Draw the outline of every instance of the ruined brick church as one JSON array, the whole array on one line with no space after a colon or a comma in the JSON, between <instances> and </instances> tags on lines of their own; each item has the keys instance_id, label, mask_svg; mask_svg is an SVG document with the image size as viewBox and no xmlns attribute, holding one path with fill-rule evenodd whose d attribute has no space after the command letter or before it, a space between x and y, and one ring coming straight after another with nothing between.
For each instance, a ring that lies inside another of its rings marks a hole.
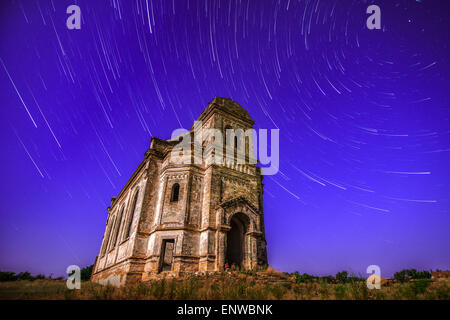
<instances>
[{"instance_id":1,"label":"ruined brick church","mask_svg":"<svg viewBox=\"0 0 450 320\"><path fill-rule=\"evenodd\" d=\"M100 251L94 265L92 281L104 284L122 285L134 281L144 281L161 274L179 275L196 272L211 272L223 270L226 264L248 269L267 264L267 259L262 196L263 192L261 169L249 160L243 164L236 161L238 150L234 154L234 161L225 160L225 152L220 152L207 137L201 142L202 159L198 161L173 162L171 156L173 150L180 141L180 137L164 140L152 137L150 146L140 164L117 197L112 198ZM185 135L195 136L196 130L217 129L223 132L224 146L231 141L225 141L226 129L252 129L254 122L246 110L230 99L216 97L201 114L196 123L201 123L200 127L193 126ZM245 141L245 160L253 157L253 135L247 135ZM209 161L216 156L224 157L223 163ZM196 155L192 152L181 156L192 160ZM192 137L192 151L198 142Z\"/></svg>"}]
</instances>

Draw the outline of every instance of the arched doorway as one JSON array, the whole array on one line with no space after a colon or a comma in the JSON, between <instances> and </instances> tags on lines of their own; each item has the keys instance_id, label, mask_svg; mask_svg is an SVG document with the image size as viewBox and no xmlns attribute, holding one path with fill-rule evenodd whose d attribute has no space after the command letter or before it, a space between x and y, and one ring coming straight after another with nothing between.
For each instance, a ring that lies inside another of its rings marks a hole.
<instances>
[{"instance_id":1,"label":"arched doorway","mask_svg":"<svg viewBox=\"0 0 450 320\"><path fill-rule=\"evenodd\" d=\"M226 262L231 266L236 265L239 269L244 267L245 239L245 234L248 230L249 220L246 215L241 213L236 213L231 219L230 224L231 228L228 232L227 239Z\"/></svg>"}]
</instances>

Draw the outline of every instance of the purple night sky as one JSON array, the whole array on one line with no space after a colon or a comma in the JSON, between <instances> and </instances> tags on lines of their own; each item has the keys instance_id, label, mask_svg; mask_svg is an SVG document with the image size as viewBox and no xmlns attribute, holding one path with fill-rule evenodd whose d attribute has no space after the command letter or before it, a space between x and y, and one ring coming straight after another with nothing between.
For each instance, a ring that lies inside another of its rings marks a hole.
<instances>
[{"instance_id":1,"label":"purple night sky","mask_svg":"<svg viewBox=\"0 0 450 320\"><path fill-rule=\"evenodd\" d=\"M383 277L405 268L428 269L450 269L450 117L449 6L443 1L419 0L355 1L329 0L224 0L220 1L142 0L62 0L2 1L0 12L0 83L1 185L0 270L63 275L68 265L75 264L83 267L93 263L100 247L111 197L116 196L142 159L152 136L168 139L175 128L188 128L215 96L232 98L249 111L257 128L280 129L280 172L265 178L264 211L269 264L276 269L322 275L333 274L344 269L364 276L368 265L380 265ZM80 5L82 15L82 30L68 30L66 8L72 4ZM367 30L366 7L375 3L381 7L381 30Z\"/></svg>"}]
</instances>

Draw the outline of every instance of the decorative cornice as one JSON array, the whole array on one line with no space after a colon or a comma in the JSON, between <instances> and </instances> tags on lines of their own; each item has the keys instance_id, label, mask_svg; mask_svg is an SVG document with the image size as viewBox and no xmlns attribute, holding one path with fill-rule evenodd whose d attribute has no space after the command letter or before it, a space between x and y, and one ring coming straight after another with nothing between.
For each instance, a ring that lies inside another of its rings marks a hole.
<instances>
[{"instance_id":1,"label":"decorative cornice","mask_svg":"<svg viewBox=\"0 0 450 320\"><path fill-rule=\"evenodd\" d=\"M256 213L258 212L258 209L248 200L243 196L239 196L241 197L237 197L230 200L224 201L218 205L224 209L236 206L240 204L245 204L249 207Z\"/></svg>"},{"instance_id":2,"label":"decorative cornice","mask_svg":"<svg viewBox=\"0 0 450 320\"><path fill-rule=\"evenodd\" d=\"M234 177L222 175L220 175L221 180L224 182L228 181L229 182L237 184L244 185L249 187L252 186L252 182L246 179L241 178L234 176Z\"/></svg>"}]
</instances>

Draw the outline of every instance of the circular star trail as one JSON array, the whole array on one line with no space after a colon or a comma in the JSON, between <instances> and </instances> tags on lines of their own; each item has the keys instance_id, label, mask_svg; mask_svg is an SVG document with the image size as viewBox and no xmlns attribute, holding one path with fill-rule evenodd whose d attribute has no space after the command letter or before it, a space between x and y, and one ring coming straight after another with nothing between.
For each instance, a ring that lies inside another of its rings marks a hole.
<instances>
[{"instance_id":1,"label":"circular star trail","mask_svg":"<svg viewBox=\"0 0 450 320\"><path fill-rule=\"evenodd\" d=\"M280 129L279 173L264 178L264 208L269 264L278 269L330 275L344 269L364 274L367 265L378 264L386 275L407 267L448 269L450 265L449 243L450 179L450 132L448 20L446 3L436 1L376 1L381 10L381 30L368 30L366 9L373 1L278 0L182 1L177 0L77 1L82 17L81 30L68 30L66 9L72 1L5 1L0 10L0 80L2 155L0 168L2 179L0 269L62 275L69 264L91 265L99 249L110 198L118 194L149 148L151 135L167 140L175 128L188 128L215 96L232 98L249 111L257 129Z\"/></svg>"}]
</instances>

